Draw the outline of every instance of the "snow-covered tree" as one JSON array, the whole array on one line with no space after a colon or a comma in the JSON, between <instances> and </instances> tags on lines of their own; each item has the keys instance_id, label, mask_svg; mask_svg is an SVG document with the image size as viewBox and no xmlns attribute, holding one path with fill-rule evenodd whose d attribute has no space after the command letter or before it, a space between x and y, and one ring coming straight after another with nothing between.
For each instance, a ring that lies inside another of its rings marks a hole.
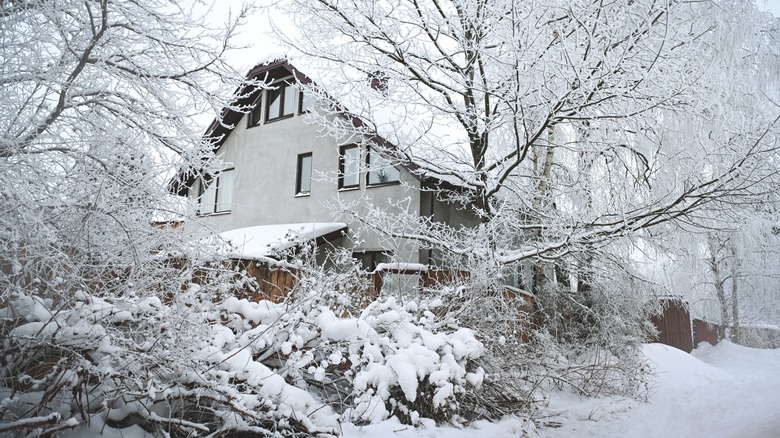
<instances>
[{"instance_id":1,"label":"snow-covered tree","mask_svg":"<svg viewBox=\"0 0 780 438\"><path fill-rule=\"evenodd\" d=\"M477 0L370 2L314 0L286 2L301 32L289 32L288 42L328 73L319 85L365 122L358 126L327 118L334 132L357 132L369 138L378 133L396 147L387 153L418 166L421 173L449 181L468 190L467 198L488 228L499 218L512 217L500 224L513 236L525 236L510 243L491 242L496 262L505 264L532 258L555 258L583 248L602 245L625 234L671 220L695 220L696 210L749 193L754 183L775 170L763 168L774 147L776 79L776 45L772 21L746 2L681 2L623 1L606 4L562 0L543 4ZM473 253L472 244L427 232L412 237L455 254ZM378 78L385 84L380 91L371 88L369 78ZM723 126L723 120L740 120Z\"/></svg>"},{"instance_id":2,"label":"snow-covered tree","mask_svg":"<svg viewBox=\"0 0 780 438\"><path fill-rule=\"evenodd\" d=\"M194 208L168 195L171 169L194 169L212 175L222 167L191 119L202 112L216 114L234 104L230 89L251 90L264 84L243 82L243 77L223 63L236 20L221 31L204 26L204 18L174 1L97 0L73 1L0 2L0 136L0 398L0 436L21 436L122 434L126 436L224 436L244 433L261 436L309 436L320 433L335 434L341 421L369 422L382 420L392 413L413 424L425 415L447 420L472 413L483 401L472 392L483 383L484 370L473 364L484 349L470 331L434 317L437 304L399 305L393 299L361 309L351 305L343 274L306 270L296 254L298 284L287 303L251 302L235 298L235 292L253 291L254 283L235 270L215 246L193 231Z\"/></svg>"},{"instance_id":3,"label":"snow-covered tree","mask_svg":"<svg viewBox=\"0 0 780 438\"><path fill-rule=\"evenodd\" d=\"M235 87L242 77L224 64L223 55L236 24L234 19L224 30L210 29L198 15L175 2L104 0L70 1L41 0L0 2L0 268L0 339L0 436L43 436L77 428L126 427L141 423L149 432L176 434L178 430L202 430L205 423L216 429L226 424L220 412L240 412L217 390L200 394L211 402L211 417L184 419L193 412L204 412L182 388L204 382L195 378L205 367L194 366L190 351L208 339L203 320L193 316L218 293L217 284L230 287L234 276L218 266L211 281L202 275L203 289L191 286L192 272L182 260L197 257L198 244L190 242L187 227L174 228L187 210L167 195L166 181L173 165L203 161L210 168L210 149L202 141L191 116L222 109L229 94L223 87Z\"/></svg>"},{"instance_id":4,"label":"snow-covered tree","mask_svg":"<svg viewBox=\"0 0 780 438\"><path fill-rule=\"evenodd\" d=\"M631 244L651 236L659 226L695 228L712 225L711 217L728 217L729 211L755 200L776 177L779 105L777 24L769 14L761 14L750 1L735 0L694 2L638 0L605 2L562 0L541 3L504 0L406 0L392 1L294 0L275 2L288 10L293 23L276 31L294 49L297 64L312 71L317 85L309 90L360 119L361 123L321 113L312 118L339 139L355 135L397 162L408 163L422 175L445 182L437 187L437 197L460 203L482 220L475 228L457 228L412 214L388 219L379 205L373 214L359 213L361 219L389 236L417 242L423 248L439 251L447 267L472 272L466 292L453 298L457 316L476 325L489 340L523 327L523 313L509 314L501 289L510 275L535 296L541 322L535 341L570 339L578 345L609 344L612 353L644 332L640 321L651 289L630 266ZM521 359L527 346L510 349L507 344L492 344L492 352Z\"/></svg>"}]
</instances>

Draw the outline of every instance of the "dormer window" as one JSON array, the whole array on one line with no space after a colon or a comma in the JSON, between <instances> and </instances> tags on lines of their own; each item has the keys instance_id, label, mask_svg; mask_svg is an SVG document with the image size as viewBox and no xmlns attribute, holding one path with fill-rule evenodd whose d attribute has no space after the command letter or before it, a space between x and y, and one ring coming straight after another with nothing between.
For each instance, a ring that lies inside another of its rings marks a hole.
<instances>
[{"instance_id":1,"label":"dormer window","mask_svg":"<svg viewBox=\"0 0 780 438\"><path fill-rule=\"evenodd\" d=\"M291 116L294 114L297 91L297 87L293 84L286 82L279 83L276 89L266 91L266 122Z\"/></svg>"}]
</instances>

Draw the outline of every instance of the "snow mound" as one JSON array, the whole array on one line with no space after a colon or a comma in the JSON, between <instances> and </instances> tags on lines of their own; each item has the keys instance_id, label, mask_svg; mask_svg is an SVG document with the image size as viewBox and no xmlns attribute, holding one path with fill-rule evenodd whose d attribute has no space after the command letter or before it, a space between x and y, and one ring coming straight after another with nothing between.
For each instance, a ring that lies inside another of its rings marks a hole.
<instances>
[{"instance_id":1,"label":"snow mound","mask_svg":"<svg viewBox=\"0 0 780 438\"><path fill-rule=\"evenodd\" d=\"M694 387L710 384L717 381L731 379L730 375L724 371L697 358L679 349L661 344L656 343L643 345L642 352L647 358L657 380L663 382L663 386Z\"/></svg>"},{"instance_id":2,"label":"snow mound","mask_svg":"<svg viewBox=\"0 0 780 438\"><path fill-rule=\"evenodd\" d=\"M732 343L725 339L714 346L707 344L701 346L692 352L693 356L724 370L733 375L743 377L748 376L752 378L759 377L774 378L780 374L780 349L759 349L746 347Z\"/></svg>"}]
</instances>

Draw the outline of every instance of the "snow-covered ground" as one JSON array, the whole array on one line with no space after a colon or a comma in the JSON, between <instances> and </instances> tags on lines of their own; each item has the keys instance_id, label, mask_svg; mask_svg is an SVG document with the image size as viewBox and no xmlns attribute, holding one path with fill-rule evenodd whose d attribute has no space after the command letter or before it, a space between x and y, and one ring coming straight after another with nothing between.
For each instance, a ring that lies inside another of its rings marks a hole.
<instances>
[{"instance_id":1,"label":"snow-covered ground","mask_svg":"<svg viewBox=\"0 0 780 438\"><path fill-rule=\"evenodd\" d=\"M644 347L644 352L654 370L653 385L646 403L615 397L585 399L563 392L553 393L548 410L549 417L539 421L539 425L528 436L543 438L618 437L629 438L652 437L761 438L780 437L780 350L764 350L747 348L727 342L722 342L714 347L704 344L690 355L674 348L659 344L649 344ZM388 437L404 438L421 437L432 438L517 437L534 428L516 419L506 419L496 423L479 422L465 429L445 427L410 428L391 421L360 428L345 428L344 436L349 438Z\"/></svg>"}]
</instances>

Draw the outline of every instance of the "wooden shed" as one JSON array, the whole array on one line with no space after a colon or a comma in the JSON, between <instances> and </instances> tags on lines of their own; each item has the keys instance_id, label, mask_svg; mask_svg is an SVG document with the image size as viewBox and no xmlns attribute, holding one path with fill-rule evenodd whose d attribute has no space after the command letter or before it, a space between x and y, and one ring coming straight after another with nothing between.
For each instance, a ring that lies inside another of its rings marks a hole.
<instances>
[{"instance_id":1,"label":"wooden shed","mask_svg":"<svg viewBox=\"0 0 780 438\"><path fill-rule=\"evenodd\" d=\"M674 297L659 298L663 310L660 314L652 317L651 321L659 332L656 341L668 345L675 347L689 353L693 350L693 342L690 313L687 308L687 304L683 299Z\"/></svg>"}]
</instances>

